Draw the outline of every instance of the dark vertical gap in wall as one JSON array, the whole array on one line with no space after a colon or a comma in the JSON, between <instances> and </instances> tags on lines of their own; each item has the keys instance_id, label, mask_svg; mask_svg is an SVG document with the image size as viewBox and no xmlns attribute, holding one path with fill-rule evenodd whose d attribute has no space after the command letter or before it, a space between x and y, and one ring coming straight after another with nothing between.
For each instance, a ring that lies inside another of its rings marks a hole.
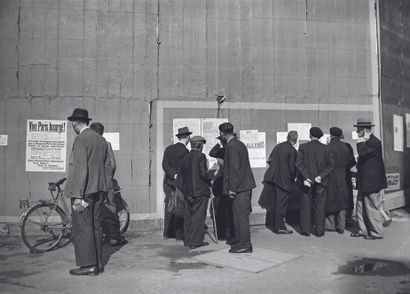
<instances>
[{"instance_id":1,"label":"dark vertical gap in wall","mask_svg":"<svg viewBox=\"0 0 410 294\"><path fill-rule=\"evenodd\" d=\"M86 43L85 32L86 28L85 27L85 6L86 0L83 0L83 17L82 22L83 26L82 37L83 38L82 43L82 93L81 91L83 100L84 100L85 85L85 72L84 74L85 68L85 41Z\"/></svg>"},{"instance_id":2,"label":"dark vertical gap in wall","mask_svg":"<svg viewBox=\"0 0 410 294\"><path fill-rule=\"evenodd\" d=\"M60 9L61 4L60 1L62 0L58 0L57 17L57 36L56 60L56 97L59 97L59 50L60 32Z\"/></svg>"}]
</instances>

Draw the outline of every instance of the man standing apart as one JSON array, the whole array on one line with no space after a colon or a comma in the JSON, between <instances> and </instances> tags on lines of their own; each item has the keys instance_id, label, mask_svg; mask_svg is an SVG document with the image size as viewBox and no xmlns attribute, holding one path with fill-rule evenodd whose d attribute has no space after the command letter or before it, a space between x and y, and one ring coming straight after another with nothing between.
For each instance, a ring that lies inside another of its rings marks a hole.
<instances>
[{"instance_id":1,"label":"man standing apart","mask_svg":"<svg viewBox=\"0 0 410 294\"><path fill-rule=\"evenodd\" d=\"M176 143L167 147L164 152L162 164L162 167L165 173L163 185L165 196L165 206L167 208L171 195L179 185L180 181L179 176L179 172L182 158L189 153L189 152L186 146L189 141L189 136L192 134L187 127L178 128L178 132L175 136L180 140ZM176 240L183 240L184 235L183 231L184 219L170 213L165 208L164 221L164 229L163 236L166 238L176 238Z\"/></svg>"},{"instance_id":2,"label":"man standing apart","mask_svg":"<svg viewBox=\"0 0 410 294\"><path fill-rule=\"evenodd\" d=\"M65 186L65 197L71 198L72 206L72 221L73 241L75 252L76 264L81 267L70 270L70 274L75 275L96 275L103 270L101 245L102 241L101 215L104 195L107 191L105 167L107 152L107 145L105 139L95 132L88 128L89 119L87 110L76 108L68 119L72 124L74 131L79 135L75 138L69 161L67 177L67 182Z\"/></svg>"},{"instance_id":3,"label":"man standing apart","mask_svg":"<svg viewBox=\"0 0 410 294\"><path fill-rule=\"evenodd\" d=\"M181 190L184 195L185 202L184 225L184 245L192 249L208 245L208 242L204 242L204 236L205 232L204 228L208 203L208 200L211 194L210 187L210 179L207 168L206 157L202 152L203 146L206 142L204 138L199 136L195 136L190 139L191 145L191 151L182 160L180 171L180 175L182 176L182 183Z\"/></svg>"},{"instance_id":4,"label":"man standing apart","mask_svg":"<svg viewBox=\"0 0 410 294\"><path fill-rule=\"evenodd\" d=\"M299 177L304 187L304 192L301 199L300 206L300 220L301 234L305 236L310 236L311 222L311 215L313 209L313 216L315 232L317 237L321 237L324 235L325 213L327 178L329 174L333 169L334 165L334 159L332 153L329 153L326 145L322 144L319 140L324 134L319 127L312 127L310 130L310 142L300 145L298 151L296 164L299 172Z\"/></svg>"},{"instance_id":5,"label":"man standing apart","mask_svg":"<svg viewBox=\"0 0 410 294\"><path fill-rule=\"evenodd\" d=\"M335 162L334 170L329 174L328 183L328 191L326 201L326 213L325 230L336 231L340 234L344 234L346 219L346 211L350 206L349 199L350 201L350 193L347 181L346 180L346 173L356 164L355 159L345 143L340 140L343 132L339 127L331 127L329 130L331 138L328 148L330 153L334 154Z\"/></svg>"},{"instance_id":6,"label":"man standing apart","mask_svg":"<svg viewBox=\"0 0 410 294\"><path fill-rule=\"evenodd\" d=\"M369 120L363 119L358 119L357 124L353 126L357 128L359 140L357 144L358 158L357 168L358 170L358 192L356 208L357 212L358 231L351 234L352 237L358 237L363 236L367 239L371 240L383 238L382 233L383 224L381 210L381 199L380 191L387 187L385 168L382 155L382 147L381 142L377 137L373 135L371 129L374 125Z\"/></svg>"},{"instance_id":7,"label":"man standing apart","mask_svg":"<svg viewBox=\"0 0 410 294\"><path fill-rule=\"evenodd\" d=\"M248 152L246 146L234 137L234 131L232 123L224 123L219 126L220 135L223 136L227 143L225 151L223 171L224 179L223 187L224 193L230 196L233 200L232 206L235 237L236 241L231 246L230 253L249 253L253 252L250 236L249 216L251 209L251 190L256 187L255 180L250 166Z\"/></svg>"},{"instance_id":8,"label":"man standing apart","mask_svg":"<svg viewBox=\"0 0 410 294\"><path fill-rule=\"evenodd\" d=\"M273 192L270 196L270 202L273 207L273 211L268 209L267 213L273 213L273 217L267 219L273 219L273 225L274 233L279 234L291 234L293 231L287 228L284 221L286 213L289 194L296 175L296 161L297 151L294 146L297 144L298 134L296 131L290 131L287 136L287 141L281 143L275 146L270 155L268 160L269 166L264 178L264 182L273 185Z\"/></svg>"}]
</instances>

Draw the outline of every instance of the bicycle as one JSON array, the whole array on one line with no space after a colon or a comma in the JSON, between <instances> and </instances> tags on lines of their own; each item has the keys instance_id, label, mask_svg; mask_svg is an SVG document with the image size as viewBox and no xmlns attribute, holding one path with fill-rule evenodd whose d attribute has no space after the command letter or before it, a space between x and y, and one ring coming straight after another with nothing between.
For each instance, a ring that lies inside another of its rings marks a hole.
<instances>
[{"instance_id":1,"label":"bicycle","mask_svg":"<svg viewBox=\"0 0 410 294\"><path fill-rule=\"evenodd\" d=\"M48 188L52 199L48 200L41 200L37 201L21 215L20 225L21 229L21 236L24 243L33 253L41 253L49 251L60 246L63 239L71 241L71 223L70 210L66 200L63 194L63 190L60 186L65 182L66 178L62 178L56 182L52 182L48 183ZM119 196L122 205L117 211L120 221L120 234L124 233L128 227L130 219L130 213L127 203ZM114 192L119 195L121 188L117 186ZM58 205L61 203L62 207Z\"/></svg>"}]
</instances>

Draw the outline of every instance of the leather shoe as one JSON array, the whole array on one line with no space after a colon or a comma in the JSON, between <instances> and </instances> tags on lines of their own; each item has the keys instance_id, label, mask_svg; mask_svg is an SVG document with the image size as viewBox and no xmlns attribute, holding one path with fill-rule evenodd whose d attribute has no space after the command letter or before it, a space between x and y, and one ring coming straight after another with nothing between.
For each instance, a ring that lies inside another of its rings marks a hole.
<instances>
[{"instance_id":1,"label":"leather shoe","mask_svg":"<svg viewBox=\"0 0 410 294\"><path fill-rule=\"evenodd\" d=\"M340 234L343 234L344 232L344 230L339 228L335 230L337 231L336 232Z\"/></svg>"},{"instance_id":2,"label":"leather shoe","mask_svg":"<svg viewBox=\"0 0 410 294\"><path fill-rule=\"evenodd\" d=\"M392 223L392 219L391 218L387 220L383 223L383 227L387 227Z\"/></svg>"},{"instance_id":3,"label":"leather shoe","mask_svg":"<svg viewBox=\"0 0 410 294\"><path fill-rule=\"evenodd\" d=\"M252 245L251 247L247 248L237 249L231 248L229 251L229 253L252 253L253 251Z\"/></svg>"},{"instance_id":4,"label":"leather shoe","mask_svg":"<svg viewBox=\"0 0 410 294\"><path fill-rule=\"evenodd\" d=\"M316 237L323 237L324 235L323 231L322 233L318 233L317 232Z\"/></svg>"},{"instance_id":5,"label":"leather shoe","mask_svg":"<svg viewBox=\"0 0 410 294\"><path fill-rule=\"evenodd\" d=\"M374 240L383 239L383 237L379 236L365 236L364 238L367 240Z\"/></svg>"},{"instance_id":6,"label":"leather shoe","mask_svg":"<svg viewBox=\"0 0 410 294\"><path fill-rule=\"evenodd\" d=\"M351 237L364 237L366 236L357 232L352 232L351 235Z\"/></svg>"},{"instance_id":7,"label":"leather shoe","mask_svg":"<svg viewBox=\"0 0 410 294\"><path fill-rule=\"evenodd\" d=\"M94 276L98 275L99 271L97 266L91 266L89 267L82 267L74 269L72 269L68 272L72 275L85 275Z\"/></svg>"},{"instance_id":8,"label":"leather shoe","mask_svg":"<svg viewBox=\"0 0 410 294\"><path fill-rule=\"evenodd\" d=\"M195 249L200 247L209 245L209 243L207 242L203 242L199 245L190 245L189 248L191 249Z\"/></svg>"},{"instance_id":9,"label":"leather shoe","mask_svg":"<svg viewBox=\"0 0 410 294\"><path fill-rule=\"evenodd\" d=\"M310 236L310 232L301 232L301 235L306 236Z\"/></svg>"},{"instance_id":10,"label":"leather shoe","mask_svg":"<svg viewBox=\"0 0 410 294\"><path fill-rule=\"evenodd\" d=\"M127 240L121 237L117 239L110 239L110 245L113 246L119 246L127 244L128 242Z\"/></svg>"},{"instance_id":11,"label":"leather shoe","mask_svg":"<svg viewBox=\"0 0 410 294\"><path fill-rule=\"evenodd\" d=\"M292 234L293 232L292 230L286 229L275 229L273 232L276 234Z\"/></svg>"}]
</instances>

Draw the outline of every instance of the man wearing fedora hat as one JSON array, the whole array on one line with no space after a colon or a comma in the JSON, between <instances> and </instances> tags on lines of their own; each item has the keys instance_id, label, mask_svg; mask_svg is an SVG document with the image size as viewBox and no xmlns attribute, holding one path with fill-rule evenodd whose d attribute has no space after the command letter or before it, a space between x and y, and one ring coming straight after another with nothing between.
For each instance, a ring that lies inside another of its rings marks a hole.
<instances>
[{"instance_id":1,"label":"man wearing fedora hat","mask_svg":"<svg viewBox=\"0 0 410 294\"><path fill-rule=\"evenodd\" d=\"M211 174L208 174L206 155L202 153L203 145L207 142L202 136L194 136L190 139L191 145L191 151L182 160L180 171L182 182L181 190L184 196L185 201L184 224L184 245L192 249L199 247L208 245L208 243L203 241L205 232L204 228L208 203L208 200L211 194L210 188Z\"/></svg>"},{"instance_id":2,"label":"man wearing fedora hat","mask_svg":"<svg viewBox=\"0 0 410 294\"><path fill-rule=\"evenodd\" d=\"M364 237L369 240L382 239L382 230L383 226L381 210L381 203L380 190L387 188L387 183L384 163L382 153L382 145L380 140L372 134L372 128L374 125L368 119L359 118L354 126L359 138L357 145L358 157L357 167L358 173L358 193L356 206L357 214L358 231L351 234L352 237Z\"/></svg>"},{"instance_id":3,"label":"man wearing fedora hat","mask_svg":"<svg viewBox=\"0 0 410 294\"><path fill-rule=\"evenodd\" d=\"M178 133L174 135L178 138L178 142L167 147L164 152L162 163L162 167L165 173L163 184L163 187L165 195L165 207L167 207L172 193L174 192L176 188L180 186L181 180L179 174L181 162L182 158L188 154L189 152L186 146L188 144L191 133L186 126L178 129ZM164 229L163 236L166 238L174 238L178 240L183 240L184 235L183 230L184 222L183 218L172 214L165 209L164 220Z\"/></svg>"},{"instance_id":4,"label":"man wearing fedora hat","mask_svg":"<svg viewBox=\"0 0 410 294\"><path fill-rule=\"evenodd\" d=\"M105 139L88 127L89 122L88 111L85 109L76 108L68 119L72 124L73 128L77 135L74 141L68 167L67 180L64 191L66 197L71 198L72 206L72 220L73 242L75 251L76 263L80 268L70 270L70 274L75 275L96 275L103 271L101 243L102 243L102 236L101 217L104 194L107 190L105 164L106 164L107 146Z\"/></svg>"}]
</instances>

